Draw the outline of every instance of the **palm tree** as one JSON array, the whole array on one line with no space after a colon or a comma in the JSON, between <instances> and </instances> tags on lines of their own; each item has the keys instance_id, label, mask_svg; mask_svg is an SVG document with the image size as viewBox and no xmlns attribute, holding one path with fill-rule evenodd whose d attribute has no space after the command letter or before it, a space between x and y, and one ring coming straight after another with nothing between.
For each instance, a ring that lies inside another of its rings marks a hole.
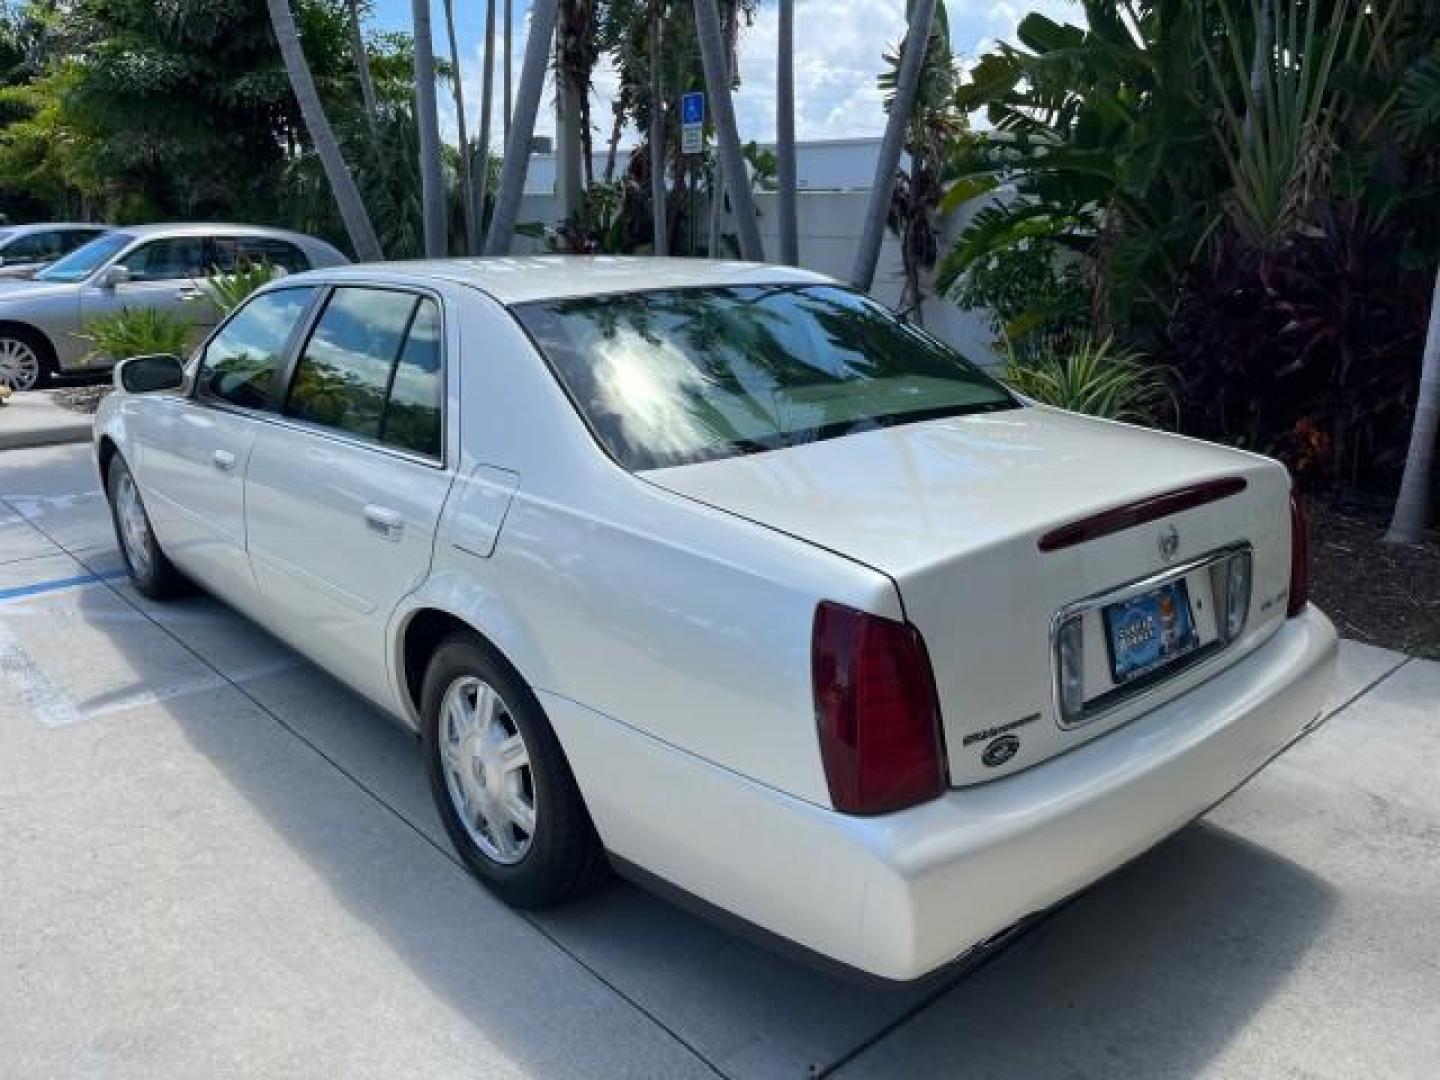
<instances>
[{"instance_id":1,"label":"palm tree","mask_svg":"<svg viewBox=\"0 0 1440 1080\"><path fill-rule=\"evenodd\" d=\"M378 127L378 108L376 95L370 71L368 55L364 40L358 0L348 0L348 8L352 50L366 115L372 136L376 134Z\"/></svg>"},{"instance_id":2,"label":"palm tree","mask_svg":"<svg viewBox=\"0 0 1440 1080\"><path fill-rule=\"evenodd\" d=\"M440 144L435 93L436 80L429 0L412 0L412 13L414 29L414 67L416 108L419 133L419 150L424 251L427 257L443 257L446 253L446 231L443 180L441 171Z\"/></svg>"},{"instance_id":3,"label":"palm tree","mask_svg":"<svg viewBox=\"0 0 1440 1080\"><path fill-rule=\"evenodd\" d=\"M715 0L694 0L696 31L724 174L728 179L728 189L734 206L741 257L753 261L764 261L764 253L758 226L758 219L749 184L731 100L729 70Z\"/></svg>"},{"instance_id":4,"label":"palm tree","mask_svg":"<svg viewBox=\"0 0 1440 1080\"><path fill-rule=\"evenodd\" d=\"M793 26L794 0L779 0L777 66L777 175L779 191L780 262L789 265L798 265L798 244L793 57Z\"/></svg>"},{"instance_id":5,"label":"palm tree","mask_svg":"<svg viewBox=\"0 0 1440 1080\"><path fill-rule=\"evenodd\" d=\"M661 74L661 0L650 0L649 14L650 122L649 138L653 243L653 254L663 256L667 254L668 231L666 214L664 104Z\"/></svg>"},{"instance_id":6,"label":"palm tree","mask_svg":"<svg viewBox=\"0 0 1440 1080\"><path fill-rule=\"evenodd\" d=\"M1401 487L1386 540L1395 543L1419 543L1430 518L1437 442L1440 438L1440 273L1433 294L1416 409Z\"/></svg>"},{"instance_id":7,"label":"palm tree","mask_svg":"<svg viewBox=\"0 0 1440 1080\"><path fill-rule=\"evenodd\" d=\"M482 226L487 197L489 166L495 47L496 43L496 13L495 0L487 0L485 30L485 41L482 66L483 70L480 135L477 156L479 164L476 197L477 218ZM477 252L482 249L477 245L473 250Z\"/></svg>"},{"instance_id":8,"label":"palm tree","mask_svg":"<svg viewBox=\"0 0 1440 1080\"><path fill-rule=\"evenodd\" d=\"M471 165L471 148L468 137L463 94L463 83L454 18L454 0L443 0L449 52L452 70L451 84L457 119L461 197L464 213L467 255L478 252L480 247L480 227L476 205Z\"/></svg>"},{"instance_id":9,"label":"palm tree","mask_svg":"<svg viewBox=\"0 0 1440 1080\"><path fill-rule=\"evenodd\" d=\"M491 255L507 254L511 245L529 161L530 149L555 27L558 0L533 0L530 13L530 27L520 81L516 94L515 111L507 141L495 206L485 244L485 253Z\"/></svg>"},{"instance_id":10,"label":"palm tree","mask_svg":"<svg viewBox=\"0 0 1440 1080\"><path fill-rule=\"evenodd\" d=\"M289 0L267 0L269 15L293 92L297 100L309 137L323 168L355 253L362 261L375 261L385 258L357 187L326 116L301 46Z\"/></svg>"},{"instance_id":11,"label":"palm tree","mask_svg":"<svg viewBox=\"0 0 1440 1080\"><path fill-rule=\"evenodd\" d=\"M913 108L921 70L928 51L936 0L912 0L905 41L895 94L882 142L862 231L850 277L853 286L867 292L872 284L891 201L906 128Z\"/></svg>"},{"instance_id":12,"label":"palm tree","mask_svg":"<svg viewBox=\"0 0 1440 1080\"><path fill-rule=\"evenodd\" d=\"M503 31L503 136L507 146L512 122L512 8L513 0L504 0Z\"/></svg>"}]
</instances>

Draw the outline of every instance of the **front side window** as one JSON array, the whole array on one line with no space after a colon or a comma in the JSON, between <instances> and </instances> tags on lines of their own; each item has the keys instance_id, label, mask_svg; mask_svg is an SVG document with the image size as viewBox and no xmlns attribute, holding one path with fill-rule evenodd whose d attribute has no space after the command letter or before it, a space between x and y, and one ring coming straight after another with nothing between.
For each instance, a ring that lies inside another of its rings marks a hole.
<instances>
[{"instance_id":1,"label":"front side window","mask_svg":"<svg viewBox=\"0 0 1440 1080\"><path fill-rule=\"evenodd\" d=\"M334 291L298 361L286 406L286 414L356 436L434 457L440 457L440 370L439 314L436 302L407 292L343 286Z\"/></svg>"},{"instance_id":2,"label":"front side window","mask_svg":"<svg viewBox=\"0 0 1440 1080\"><path fill-rule=\"evenodd\" d=\"M134 236L123 233L112 232L104 234L77 248L36 275L36 280L66 283L73 283L83 281L109 262L116 255L135 240Z\"/></svg>"},{"instance_id":3,"label":"front side window","mask_svg":"<svg viewBox=\"0 0 1440 1080\"><path fill-rule=\"evenodd\" d=\"M206 347L199 370L199 391L204 395L247 408L258 409L268 405L271 388L288 340L314 294L314 288L300 287L275 290L258 296L251 300L226 323Z\"/></svg>"},{"instance_id":4,"label":"front side window","mask_svg":"<svg viewBox=\"0 0 1440 1080\"><path fill-rule=\"evenodd\" d=\"M626 468L642 470L774 449L910 422L1015 407L1018 403L1004 388L952 350L860 294L834 286L747 286L667 290L530 302L514 309L604 447Z\"/></svg>"},{"instance_id":5,"label":"front side window","mask_svg":"<svg viewBox=\"0 0 1440 1080\"><path fill-rule=\"evenodd\" d=\"M123 257L119 263L129 271L132 281L163 281L203 277L205 273L205 240L201 237L179 237L157 240L142 245Z\"/></svg>"}]
</instances>

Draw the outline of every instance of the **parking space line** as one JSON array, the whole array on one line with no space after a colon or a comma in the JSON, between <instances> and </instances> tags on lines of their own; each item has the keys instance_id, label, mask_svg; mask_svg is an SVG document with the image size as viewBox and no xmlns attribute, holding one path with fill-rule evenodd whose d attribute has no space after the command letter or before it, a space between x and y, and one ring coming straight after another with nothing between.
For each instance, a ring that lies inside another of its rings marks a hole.
<instances>
[{"instance_id":1,"label":"parking space line","mask_svg":"<svg viewBox=\"0 0 1440 1080\"><path fill-rule=\"evenodd\" d=\"M111 571L102 573L89 573L6 588L0 588L0 603L53 591L100 583L106 580L124 576L123 571Z\"/></svg>"},{"instance_id":2,"label":"parking space line","mask_svg":"<svg viewBox=\"0 0 1440 1080\"><path fill-rule=\"evenodd\" d=\"M216 673L219 681L235 690L261 713L320 758L451 865L455 871L469 878L471 874L456 854L430 836L403 813L278 713L267 706L244 686L218 668L200 652L139 605L112 581L122 573L113 572L108 574L92 574L94 578L202 664ZM515 915L593 979L637 1012L694 1057L701 1065L722 1080L728 1080L727 1075L680 1033L574 952L534 917L525 911L515 910ZM88 568L84 555L67 548L33 520L31 525L62 552ZM36 668L35 674L64 705L69 703ZM0 660L5 657L4 647L8 632L0 622ZM60 723L74 722L62 719Z\"/></svg>"}]
</instances>

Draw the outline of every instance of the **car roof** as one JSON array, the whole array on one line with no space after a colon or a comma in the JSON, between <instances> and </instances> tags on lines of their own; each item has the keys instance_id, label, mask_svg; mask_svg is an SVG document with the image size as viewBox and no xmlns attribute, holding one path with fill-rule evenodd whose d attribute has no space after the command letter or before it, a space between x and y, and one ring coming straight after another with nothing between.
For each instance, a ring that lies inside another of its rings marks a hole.
<instances>
[{"instance_id":1,"label":"car roof","mask_svg":"<svg viewBox=\"0 0 1440 1080\"><path fill-rule=\"evenodd\" d=\"M277 238L298 242L315 243L315 238L293 231L250 224L211 222L177 222L173 223L149 223L114 227L116 231L138 239L157 235L179 237L197 235L227 234Z\"/></svg>"},{"instance_id":2,"label":"car roof","mask_svg":"<svg viewBox=\"0 0 1440 1080\"><path fill-rule=\"evenodd\" d=\"M358 264L305 273L332 280L363 278L371 280L440 280L471 285L506 305L542 300L677 288L736 285L833 284L832 278L789 266L671 257L528 255ZM293 284L302 274L285 279Z\"/></svg>"}]
</instances>

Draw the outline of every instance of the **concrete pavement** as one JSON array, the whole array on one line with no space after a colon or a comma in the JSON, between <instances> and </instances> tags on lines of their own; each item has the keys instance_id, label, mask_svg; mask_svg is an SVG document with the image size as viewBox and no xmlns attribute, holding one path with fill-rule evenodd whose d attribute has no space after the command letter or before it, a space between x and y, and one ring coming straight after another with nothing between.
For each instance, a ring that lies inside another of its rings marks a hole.
<instances>
[{"instance_id":1,"label":"concrete pavement","mask_svg":"<svg viewBox=\"0 0 1440 1080\"><path fill-rule=\"evenodd\" d=\"M564 909L528 917L501 906L460 869L431 808L414 740L314 667L221 605L200 596L162 605L140 599L124 581L85 446L0 453L0 1076L124 1076L908 1076L1433 1076L1440 1064L1440 665L1347 643L1330 723L1206 819L1088 892L979 971L948 985L895 993L862 989L779 959L621 882Z\"/></svg>"}]
</instances>

